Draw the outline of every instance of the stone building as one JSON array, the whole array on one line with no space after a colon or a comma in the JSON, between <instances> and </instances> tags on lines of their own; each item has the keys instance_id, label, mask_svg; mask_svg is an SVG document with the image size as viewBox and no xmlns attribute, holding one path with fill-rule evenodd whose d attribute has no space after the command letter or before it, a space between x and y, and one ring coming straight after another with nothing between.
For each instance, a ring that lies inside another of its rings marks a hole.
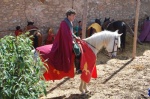
<instances>
[{"instance_id":1,"label":"stone building","mask_svg":"<svg viewBox=\"0 0 150 99\"><path fill-rule=\"evenodd\" d=\"M77 12L76 19L74 22L74 25L77 25L77 22L82 19L83 14L84 0L41 0L45 2L43 3L39 0L1 0L0 5L0 38L4 36L14 32L16 25L20 25L22 29L27 25L27 21L34 21L35 25L39 28L44 35L45 36L47 35L47 31L50 27L54 28L56 34L60 23L66 16L65 15L66 10L73 7ZM134 24L136 5L136 0L87 0L88 5L87 26L94 21L95 18L101 18L102 20L106 17L110 17L116 20L123 20L130 24L131 26ZM150 12L150 0L141 0L140 16L139 19L142 20L144 19L146 15L148 16Z\"/></svg>"}]
</instances>

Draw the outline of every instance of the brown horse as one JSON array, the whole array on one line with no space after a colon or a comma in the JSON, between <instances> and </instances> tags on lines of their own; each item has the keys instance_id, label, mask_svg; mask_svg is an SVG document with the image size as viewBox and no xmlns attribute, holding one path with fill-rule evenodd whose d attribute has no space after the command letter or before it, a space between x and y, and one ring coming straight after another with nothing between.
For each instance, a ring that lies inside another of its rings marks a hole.
<instances>
[{"instance_id":1,"label":"brown horse","mask_svg":"<svg viewBox=\"0 0 150 99\"><path fill-rule=\"evenodd\" d=\"M41 34L39 29L35 26L34 27L34 22L28 22L28 23L25 29L25 32L29 32L29 36L34 36L30 38L32 39L31 40L33 41L33 47L36 48L42 45L42 34Z\"/></svg>"}]
</instances>

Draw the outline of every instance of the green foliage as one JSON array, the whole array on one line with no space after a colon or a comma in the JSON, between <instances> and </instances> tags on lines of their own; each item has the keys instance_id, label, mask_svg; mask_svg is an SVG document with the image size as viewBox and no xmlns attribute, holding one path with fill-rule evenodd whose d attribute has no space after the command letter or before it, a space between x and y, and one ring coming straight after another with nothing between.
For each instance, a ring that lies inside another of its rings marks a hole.
<instances>
[{"instance_id":1,"label":"green foliage","mask_svg":"<svg viewBox=\"0 0 150 99\"><path fill-rule=\"evenodd\" d=\"M4 38L0 39L0 99L37 99L42 93L46 94L45 85L44 81L41 79L44 79L42 75L43 73L40 71L44 68L43 64L39 58L37 62L35 62L33 58L33 54L31 51L33 47L32 46L32 42L28 37L24 35L20 35L19 37L9 36L5 36Z\"/></svg>"}]
</instances>

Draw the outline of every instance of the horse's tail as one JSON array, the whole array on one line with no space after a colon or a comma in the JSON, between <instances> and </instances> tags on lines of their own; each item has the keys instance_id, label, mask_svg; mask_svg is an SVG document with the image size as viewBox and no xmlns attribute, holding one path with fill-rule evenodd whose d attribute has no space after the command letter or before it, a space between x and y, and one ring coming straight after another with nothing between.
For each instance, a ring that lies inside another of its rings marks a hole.
<instances>
[{"instance_id":1,"label":"horse's tail","mask_svg":"<svg viewBox=\"0 0 150 99\"><path fill-rule=\"evenodd\" d=\"M131 34L134 38L134 32L130 26L124 21L123 21L129 29L132 34ZM142 45L142 42L137 38L138 43Z\"/></svg>"}]
</instances>

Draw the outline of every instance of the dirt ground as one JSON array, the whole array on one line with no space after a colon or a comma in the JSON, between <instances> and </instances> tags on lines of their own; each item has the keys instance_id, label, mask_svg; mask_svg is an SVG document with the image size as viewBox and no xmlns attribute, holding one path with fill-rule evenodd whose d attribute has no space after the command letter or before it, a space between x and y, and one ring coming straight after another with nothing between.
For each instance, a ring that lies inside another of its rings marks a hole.
<instances>
[{"instance_id":1,"label":"dirt ground","mask_svg":"<svg viewBox=\"0 0 150 99\"><path fill-rule=\"evenodd\" d=\"M80 80L80 75L75 75L75 77L70 79L69 78L65 78L54 82L52 81L47 82L48 86L47 87L47 97L44 96L39 99L150 99L148 95L148 88L150 88L150 43L143 43L143 45L137 44L137 51L135 59L132 59L133 38L127 34L126 49L124 52L119 52L116 58L112 59L110 59L105 55L102 53L104 50L100 51L98 55L97 56L97 66L98 78L96 79L91 79L90 83L88 84L88 88L90 92L86 94L81 94L78 88L79 88Z\"/></svg>"}]
</instances>

